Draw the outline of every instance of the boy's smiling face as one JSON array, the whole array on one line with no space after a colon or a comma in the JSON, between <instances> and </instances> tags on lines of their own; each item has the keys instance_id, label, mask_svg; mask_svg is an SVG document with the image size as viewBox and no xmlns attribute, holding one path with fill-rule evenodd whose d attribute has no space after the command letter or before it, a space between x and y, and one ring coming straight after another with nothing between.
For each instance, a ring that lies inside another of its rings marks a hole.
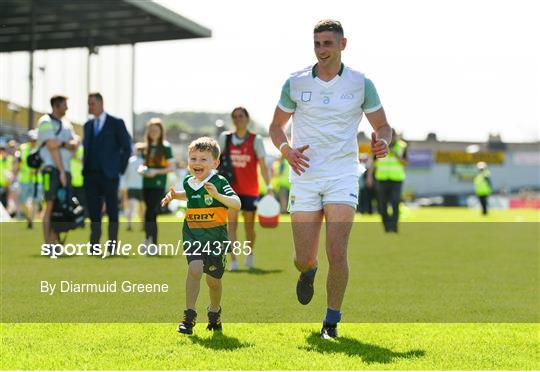
<instances>
[{"instance_id":1,"label":"boy's smiling face","mask_svg":"<svg viewBox=\"0 0 540 372\"><path fill-rule=\"evenodd\" d=\"M219 160L214 158L210 151L201 151L194 149L189 153L188 162L188 167L190 172L198 181L202 181L207 178L210 173L213 169L216 169L219 164Z\"/></svg>"}]
</instances>

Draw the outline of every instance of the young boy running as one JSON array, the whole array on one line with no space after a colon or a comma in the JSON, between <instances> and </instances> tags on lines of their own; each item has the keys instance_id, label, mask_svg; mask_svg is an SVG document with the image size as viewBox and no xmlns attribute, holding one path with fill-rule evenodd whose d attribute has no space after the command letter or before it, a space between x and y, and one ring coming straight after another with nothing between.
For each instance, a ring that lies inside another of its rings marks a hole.
<instances>
[{"instance_id":1,"label":"young boy running","mask_svg":"<svg viewBox=\"0 0 540 372\"><path fill-rule=\"evenodd\" d=\"M203 137L192 142L188 148L188 168L190 173L184 180L184 191L175 191L172 187L162 200L162 205L167 205L172 199L187 200L187 210L183 228L183 247L188 263L188 274L186 280L186 308L183 321L178 325L178 332L191 335L197 320L196 303L199 292L202 274L205 273L210 296L210 304L208 308L208 330L221 331L221 306L222 286L221 279L225 269L227 249L231 243L228 239L227 228L227 209L239 210L241 206L240 200L225 178L217 174L216 169L219 164L220 147L214 139Z\"/></svg>"}]
</instances>

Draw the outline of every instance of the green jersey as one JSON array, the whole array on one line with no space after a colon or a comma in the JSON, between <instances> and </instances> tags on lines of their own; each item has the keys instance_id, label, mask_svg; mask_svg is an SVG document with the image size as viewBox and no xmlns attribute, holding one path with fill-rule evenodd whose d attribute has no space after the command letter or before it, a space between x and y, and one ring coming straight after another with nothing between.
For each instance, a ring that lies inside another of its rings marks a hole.
<instances>
[{"instance_id":1,"label":"green jersey","mask_svg":"<svg viewBox=\"0 0 540 372\"><path fill-rule=\"evenodd\" d=\"M158 150L157 145L151 145L146 154L145 159L145 164L148 168L157 169L162 169L167 167L168 160L173 158L171 146L166 142L163 143L161 156L157 155ZM143 177L143 188L151 188L164 189L166 186L167 175L163 174L161 175L157 175L153 177Z\"/></svg>"},{"instance_id":2,"label":"green jersey","mask_svg":"<svg viewBox=\"0 0 540 372\"><path fill-rule=\"evenodd\" d=\"M200 182L193 176L189 175L184 179L183 183L187 201L187 209L183 229L183 240L193 242L197 241L203 243L217 241L228 241L227 224L227 207L223 204L210 196L204 187L205 182L211 182L220 194L231 196L237 195L229 184L225 178L213 171L204 181Z\"/></svg>"}]
</instances>

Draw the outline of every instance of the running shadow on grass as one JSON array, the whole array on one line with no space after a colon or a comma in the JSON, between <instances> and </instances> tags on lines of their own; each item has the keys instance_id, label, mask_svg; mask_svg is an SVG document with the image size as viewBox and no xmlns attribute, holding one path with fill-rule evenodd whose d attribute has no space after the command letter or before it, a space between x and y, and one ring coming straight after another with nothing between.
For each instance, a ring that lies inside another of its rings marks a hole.
<instances>
[{"instance_id":1,"label":"running shadow on grass","mask_svg":"<svg viewBox=\"0 0 540 372\"><path fill-rule=\"evenodd\" d=\"M283 270L281 269L267 269L253 268L251 269L241 269L232 271L228 271L228 273L234 274L241 273L246 273L252 275L262 275L275 274L283 272Z\"/></svg>"},{"instance_id":2,"label":"running shadow on grass","mask_svg":"<svg viewBox=\"0 0 540 372\"><path fill-rule=\"evenodd\" d=\"M250 343L243 343L238 339L233 337L227 336L219 332L214 332L210 338L202 338L196 335L189 336L189 340L194 344L197 344L209 349L216 350L226 350L230 351L254 346Z\"/></svg>"},{"instance_id":3,"label":"running shadow on grass","mask_svg":"<svg viewBox=\"0 0 540 372\"><path fill-rule=\"evenodd\" d=\"M396 359L408 359L422 357L426 354L424 350L412 350L405 352L395 352L389 349L381 347L377 345L365 343L355 339L347 337L339 337L335 340L322 340L319 332L312 332L306 339L309 345L303 349L310 351L315 351L321 353L342 353L352 357L361 357L363 361L368 364L377 363L391 363Z\"/></svg>"}]
</instances>

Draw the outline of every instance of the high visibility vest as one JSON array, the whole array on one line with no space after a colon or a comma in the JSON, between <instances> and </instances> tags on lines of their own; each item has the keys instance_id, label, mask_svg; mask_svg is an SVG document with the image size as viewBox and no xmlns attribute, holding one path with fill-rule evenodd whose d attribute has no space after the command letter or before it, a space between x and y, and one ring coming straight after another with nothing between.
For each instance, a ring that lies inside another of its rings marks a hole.
<instances>
[{"instance_id":1,"label":"high visibility vest","mask_svg":"<svg viewBox=\"0 0 540 372\"><path fill-rule=\"evenodd\" d=\"M262 195L267 193L267 185L262 175L260 167L258 167L257 175L258 185L259 195Z\"/></svg>"},{"instance_id":2,"label":"high visibility vest","mask_svg":"<svg viewBox=\"0 0 540 372\"><path fill-rule=\"evenodd\" d=\"M481 196L486 196L491 194L492 190L490 185L487 179L490 175L490 174L489 170L484 170L474 177L474 181L475 191L476 195Z\"/></svg>"},{"instance_id":3,"label":"high visibility vest","mask_svg":"<svg viewBox=\"0 0 540 372\"><path fill-rule=\"evenodd\" d=\"M39 170L35 170L29 167L27 163L27 159L30 154L32 150L30 143L23 143L20 148L20 162L18 175L18 179L20 183L35 183L33 182L42 183L42 175Z\"/></svg>"},{"instance_id":4,"label":"high visibility vest","mask_svg":"<svg viewBox=\"0 0 540 372\"><path fill-rule=\"evenodd\" d=\"M75 155L71 159L70 165L71 169L71 183L73 187L82 187L84 183L84 178L82 173L83 167L83 160L84 150L83 146L79 146Z\"/></svg>"},{"instance_id":5,"label":"high visibility vest","mask_svg":"<svg viewBox=\"0 0 540 372\"><path fill-rule=\"evenodd\" d=\"M272 183L274 190L279 191L281 188L290 189L289 176L290 167L288 161L285 159L281 159L273 163L273 174Z\"/></svg>"},{"instance_id":6,"label":"high visibility vest","mask_svg":"<svg viewBox=\"0 0 540 372\"><path fill-rule=\"evenodd\" d=\"M5 155L0 158L0 187L4 187L8 186L10 182L9 178L11 173L13 170L13 157L10 155Z\"/></svg>"},{"instance_id":7,"label":"high visibility vest","mask_svg":"<svg viewBox=\"0 0 540 372\"><path fill-rule=\"evenodd\" d=\"M402 157L404 153L407 146L406 142L399 140L391 147L392 151L388 151L388 154L383 158L379 158L376 160L375 179L378 181L403 181L405 178L405 168L400 162L396 154L400 157Z\"/></svg>"}]
</instances>

